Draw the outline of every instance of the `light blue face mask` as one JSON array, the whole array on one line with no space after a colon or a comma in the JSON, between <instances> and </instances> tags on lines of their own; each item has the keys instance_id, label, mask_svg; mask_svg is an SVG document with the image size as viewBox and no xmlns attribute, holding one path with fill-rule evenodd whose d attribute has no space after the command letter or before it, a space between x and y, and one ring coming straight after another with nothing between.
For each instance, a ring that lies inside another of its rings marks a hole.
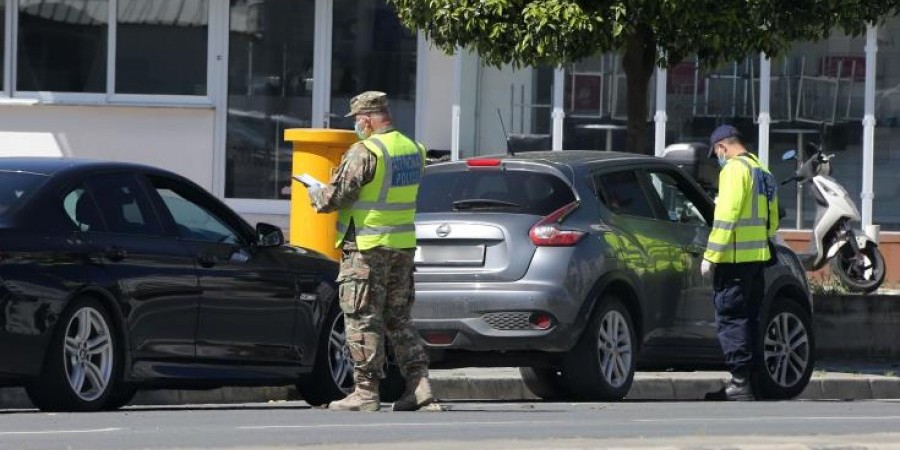
<instances>
[{"instance_id":1,"label":"light blue face mask","mask_svg":"<svg viewBox=\"0 0 900 450\"><path fill-rule=\"evenodd\" d=\"M356 121L354 126L354 130L359 139L364 140L367 138L365 134L365 132L364 127L362 127L359 121Z\"/></svg>"},{"instance_id":2,"label":"light blue face mask","mask_svg":"<svg viewBox=\"0 0 900 450\"><path fill-rule=\"evenodd\" d=\"M720 167L724 167L724 166L727 162L727 160L725 156L723 155L717 155L718 162Z\"/></svg>"}]
</instances>

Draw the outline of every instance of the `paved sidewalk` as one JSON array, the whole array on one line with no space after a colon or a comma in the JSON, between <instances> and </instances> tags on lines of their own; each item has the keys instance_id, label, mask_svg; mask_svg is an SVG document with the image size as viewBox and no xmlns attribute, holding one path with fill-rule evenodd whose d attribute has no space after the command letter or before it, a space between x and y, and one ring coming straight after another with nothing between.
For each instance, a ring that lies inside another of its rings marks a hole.
<instances>
[{"instance_id":1,"label":"paved sidewalk","mask_svg":"<svg viewBox=\"0 0 900 450\"><path fill-rule=\"evenodd\" d=\"M525 386L517 368L466 368L468 369L431 370L435 395L442 400L480 400L525 401L538 399ZM872 366L864 372L847 366L834 366L842 372L816 370L807 388L799 398L809 400L845 400L900 399L900 377L888 366L880 367ZM727 372L638 372L626 400L651 401L702 400L706 393L718 390L724 386L728 378ZM199 404L241 403L275 401L298 398L296 392L291 386L258 388L234 387L209 390L163 390L141 391L132 404L147 405ZM0 388L0 409L31 407L23 390L19 388Z\"/></svg>"},{"instance_id":2,"label":"paved sidewalk","mask_svg":"<svg viewBox=\"0 0 900 450\"><path fill-rule=\"evenodd\" d=\"M436 395L443 399L531 400L536 398L525 386L516 368L480 368L476 369L431 370ZM869 374L833 371L815 371L807 389L797 398L811 400L831 400L900 399L900 376L893 375L890 370L878 371L883 374ZM706 393L722 389L729 377L728 372L638 372L626 400L702 400Z\"/></svg>"}]
</instances>

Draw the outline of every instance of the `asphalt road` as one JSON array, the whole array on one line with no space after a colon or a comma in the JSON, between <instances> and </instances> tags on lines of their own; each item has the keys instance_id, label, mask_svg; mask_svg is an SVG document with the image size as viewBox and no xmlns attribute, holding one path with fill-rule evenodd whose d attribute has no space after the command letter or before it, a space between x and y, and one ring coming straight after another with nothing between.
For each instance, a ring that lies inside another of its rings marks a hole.
<instances>
[{"instance_id":1,"label":"asphalt road","mask_svg":"<svg viewBox=\"0 0 900 450\"><path fill-rule=\"evenodd\" d=\"M700 402L552 403L446 403L444 412L393 413L387 408L377 413L342 413L309 408L303 401L222 406L131 407L115 412L80 414L42 413L31 410L0 410L0 450L15 449L181 449L286 448L311 445L332 448L427 449L460 448L591 448L612 446L628 448L675 448L682 447L739 448L745 444L762 448L804 448L799 444L829 448L845 448L860 444L878 444L880 448L900 448L900 401L796 401L746 403Z\"/></svg>"}]
</instances>

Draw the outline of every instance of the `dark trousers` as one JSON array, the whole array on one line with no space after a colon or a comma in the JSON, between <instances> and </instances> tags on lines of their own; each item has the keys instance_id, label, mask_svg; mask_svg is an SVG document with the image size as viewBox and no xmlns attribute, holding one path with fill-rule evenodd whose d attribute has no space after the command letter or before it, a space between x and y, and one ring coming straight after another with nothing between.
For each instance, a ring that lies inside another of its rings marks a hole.
<instances>
[{"instance_id":1,"label":"dark trousers","mask_svg":"<svg viewBox=\"0 0 900 450\"><path fill-rule=\"evenodd\" d=\"M764 263L760 262L721 264L716 265L713 277L715 316L719 341L725 357L726 365L730 372L746 374L753 370L761 355L754 355L758 347L759 320L760 308L764 292Z\"/></svg>"}]
</instances>

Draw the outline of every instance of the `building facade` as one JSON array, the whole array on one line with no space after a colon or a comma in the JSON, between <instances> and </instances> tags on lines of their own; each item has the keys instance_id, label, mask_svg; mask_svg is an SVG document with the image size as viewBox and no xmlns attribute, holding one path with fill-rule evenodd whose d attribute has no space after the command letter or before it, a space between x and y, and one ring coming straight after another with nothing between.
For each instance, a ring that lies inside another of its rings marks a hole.
<instances>
[{"instance_id":1,"label":"building facade","mask_svg":"<svg viewBox=\"0 0 900 450\"><path fill-rule=\"evenodd\" d=\"M264 220L288 226L291 145L282 140L285 128L352 128L352 121L343 117L350 97L364 90L375 89L389 92L397 127L434 148L461 157L506 152L506 135L548 148L615 149L624 146L625 78L619 55L604 54L564 67L490 68L472 54L443 55L421 37L404 29L385 0L0 0L0 154L53 155L135 161L163 167L188 176L252 220ZM648 88L648 140L658 154L671 142L704 141L716 123L736 123L781 179L794 168L777 157L785 150L823 139L837 157L833 173L861 203L867 225L879 224L882 231L900 231L900 179L892 174L900 164L900 18L892 18L863 37L850 38L838 32L821 42L797 43L788 54L772 60L757 54L709 71L689 59L657 72ZM788 212L787 228L809 229L814 217L813 206L787 184L781 195Z\"/></svg>"}]
</instances>

